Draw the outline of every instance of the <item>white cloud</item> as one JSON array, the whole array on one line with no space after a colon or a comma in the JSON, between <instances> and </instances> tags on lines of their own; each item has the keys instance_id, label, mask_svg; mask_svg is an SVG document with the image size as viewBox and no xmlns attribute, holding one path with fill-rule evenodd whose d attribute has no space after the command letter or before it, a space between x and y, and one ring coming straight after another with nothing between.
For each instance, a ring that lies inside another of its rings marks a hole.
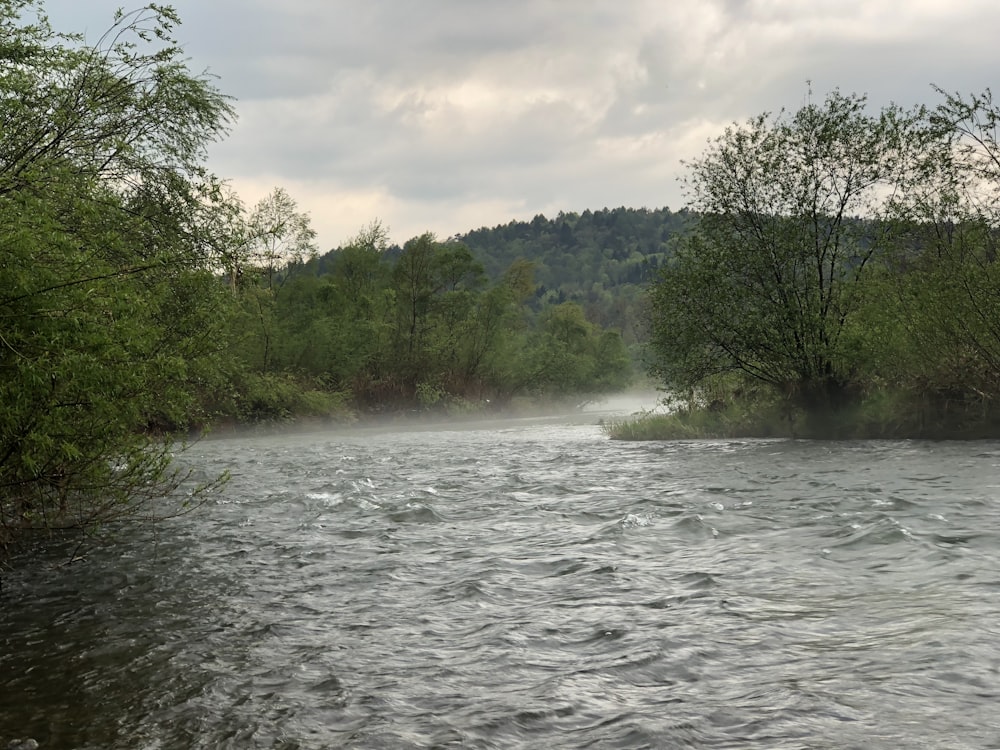
<instances>
[{"instance_id":1,"label":"white cloud","mask_svg":"<svg viewBox=\"0 0 1000 750\"><path fill-rule=\"evenodd\" d=\"M988 0L892 2L888 0L714 0L664 3L660 0L514 0L502 3L437 0L394 2L387 0L173 0L185 23L177 31L197 70L207 66L221 76L220 88L238 97L239 123L228 141L212 149L212 166L254 201L276 184L284 186L312 215L323 247L335 245L375 218L383 219L398 242L427 229L443 236L537 214L621 205L680 207L680 160L696 155L727 125L761 112L800 106L808 94L807 79L818 98L831 89L870 93L872 104L935 102L931 82L950 90L981 91L992 83L994 30L1000 25L1000 5ZM47 0L51 20L63 29L103 28L120 0Z\"/></svg>"}]
</instances>

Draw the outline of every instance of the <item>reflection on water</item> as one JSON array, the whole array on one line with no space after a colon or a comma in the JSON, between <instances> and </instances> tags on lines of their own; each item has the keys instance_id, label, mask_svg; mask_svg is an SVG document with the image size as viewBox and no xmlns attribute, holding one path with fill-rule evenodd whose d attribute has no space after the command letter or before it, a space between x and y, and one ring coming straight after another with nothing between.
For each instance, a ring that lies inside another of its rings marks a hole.
<instances>
[{"instance_id":1,"label":"reflection on water","mask_svg":"<svg viewBox=\"0 0 1000 750\"><path fill-rule=\"evenodd\" d=\"M487 429L416 429L205 441L187 456L208 474L229 468L234 480L201 512L147 531L119 530L117 544L91 551L86 562L53 572L68 550L54 550L43 564L7 576L0 613L0 741L32 735L44 749L69 748L727 747L800 748L1000 747L1000 632L1000 443L741 441L623 443L606 440L590 419L509 422Z\"/></svg>"}]
</instances>

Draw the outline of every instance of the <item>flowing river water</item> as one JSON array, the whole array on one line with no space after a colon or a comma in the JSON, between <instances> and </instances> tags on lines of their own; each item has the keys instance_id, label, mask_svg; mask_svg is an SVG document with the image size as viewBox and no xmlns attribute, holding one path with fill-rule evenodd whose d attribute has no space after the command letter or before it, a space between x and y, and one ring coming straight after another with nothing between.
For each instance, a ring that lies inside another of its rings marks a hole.
<instances>
[{"instance_id":1,"label":"flowing river water","mask_svg":"<svg viewBox=\"0 0 1000 750\"><path fill-rule=\"evenodd\" d=\"M743 440L629 443L608 441L592 418L203 440L183 457L206 477L229 469L233 480L197 512L152 528L118 530L116 542L89 550L84 561L57 568L73 550L56 548L34 564L6 574L0 604L0 748L15 737L33 736L43 750L235 748L1000 748L1000 443Z\"/></svg>"}]
</instances>

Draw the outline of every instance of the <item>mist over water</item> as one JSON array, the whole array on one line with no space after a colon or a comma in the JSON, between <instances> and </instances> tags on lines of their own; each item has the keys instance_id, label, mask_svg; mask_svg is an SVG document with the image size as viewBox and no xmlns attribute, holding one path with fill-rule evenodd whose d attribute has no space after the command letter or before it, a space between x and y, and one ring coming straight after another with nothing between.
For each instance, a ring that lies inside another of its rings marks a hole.
<instances>
[{"instance_id":1,"label":"mist over water","mask_svg":"<svg viewBox=\"0 0 1000 750\"><path fill-rule=\"evenodd\" d=\"M1000 443L729 441L627 443L607 440L587 410L571 419L519 420L491 426L391 429L203 441L184 458L207 476L229 468L233 481L196 514L126 536L55 573L69 550L53 550L45 564L6 575L0 609L0 742L33 735L43 748L562 748L804 748L1000 748Z\"/></svg>"}]
</instances>

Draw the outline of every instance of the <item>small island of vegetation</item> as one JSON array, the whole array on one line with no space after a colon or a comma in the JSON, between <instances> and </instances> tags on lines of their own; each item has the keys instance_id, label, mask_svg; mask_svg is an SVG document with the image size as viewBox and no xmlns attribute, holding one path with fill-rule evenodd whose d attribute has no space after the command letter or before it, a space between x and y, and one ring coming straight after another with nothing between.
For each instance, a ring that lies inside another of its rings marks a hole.
<instances>
[{"instance_id":1,"label":"small island of vegetation","mask_svg":"<svg viewBox=\"0 0 1000 750\"><path fill-rule=\"evenodd\" d=\"M764 115L724 131L689 168L685 186L697 221L682 235L649 291L651 370L674 397L670 412L609 424L608 433L617 438L776 436L835 438L983 438L1000 436L1000 265L996 264L1000 207L1000 148L996 134L1000 113L989 92L969 97L938 91L943 101L935 108L890 106L871 114L864 97L833 92L821 103L809 103L793 114Z\"/></svg>"}]
</instances>

